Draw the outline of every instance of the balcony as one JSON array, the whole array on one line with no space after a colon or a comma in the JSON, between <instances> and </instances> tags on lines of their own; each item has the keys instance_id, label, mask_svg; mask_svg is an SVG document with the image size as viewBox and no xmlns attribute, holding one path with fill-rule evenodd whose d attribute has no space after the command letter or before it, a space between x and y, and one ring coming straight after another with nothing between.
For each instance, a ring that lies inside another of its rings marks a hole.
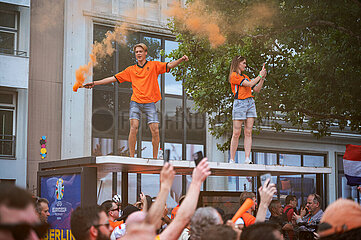
<instances>
[{"instance_id":1,"label":"balcony","mask_svg":"<svg viewBox=\"0 0 361 240\"><path fill-rule=\"evenodd\" d=\"M23 88L28 89L29 69L29 59L26 52L6 49L0 49L0 86L15 88Z\"/></svg>"}]
</instances>

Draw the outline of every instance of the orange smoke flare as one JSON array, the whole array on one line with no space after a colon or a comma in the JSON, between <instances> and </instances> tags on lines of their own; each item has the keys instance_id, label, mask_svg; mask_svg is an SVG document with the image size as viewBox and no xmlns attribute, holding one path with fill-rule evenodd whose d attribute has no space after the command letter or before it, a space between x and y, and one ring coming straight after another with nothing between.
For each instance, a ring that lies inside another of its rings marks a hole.
<instances>
[{"instance_id":1,"label":"orange smoke flare","mask_svg":"<svg viewBox=\"0 0 361 240\"><path fill-rule=\"evenodd\" d=\"M232 221L234 224L237 220L239 218L248 210L252 207L254 203L252 199L248 198L246 200L238 210L232 219Z\"/></svg>"}]
</instances>

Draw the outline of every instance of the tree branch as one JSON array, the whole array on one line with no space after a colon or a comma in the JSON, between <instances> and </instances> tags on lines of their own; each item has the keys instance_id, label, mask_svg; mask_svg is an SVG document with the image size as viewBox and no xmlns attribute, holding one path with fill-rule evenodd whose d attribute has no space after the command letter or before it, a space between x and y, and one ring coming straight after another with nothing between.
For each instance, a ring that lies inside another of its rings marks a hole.
<instances>
[{"instance_id":1,"label":"tree branch","mask_svg":"<svg viewBox=\"0 0 361 240\"><path fill-rule=\"evenodd\" d=\"M340 26L339 27L336 23L329 21L322 20L318 20L311 23L298 25L294 26L290 26L285 28L277 29L267 34L251 35L246 35L246 36L254 38L262 38L267 37L272 34L276 34L284 32L286 32L299 29L310 28L322 26L326 26L330 27L335 28L351 36L356 38L359 41L361 41L361 36L354 33L350 30L344 27ZM358 0L354 0L356 1Z\"/></svg>"}]
</instances>

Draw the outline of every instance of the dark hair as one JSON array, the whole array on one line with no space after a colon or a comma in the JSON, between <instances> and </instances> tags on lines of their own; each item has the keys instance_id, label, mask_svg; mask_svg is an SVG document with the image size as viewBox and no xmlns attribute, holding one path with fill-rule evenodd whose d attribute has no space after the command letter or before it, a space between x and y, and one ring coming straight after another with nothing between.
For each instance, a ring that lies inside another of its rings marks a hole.
<instances>
[{"instance_id":1,"label":"dark hair","mask_svg":"<svg viewBox=\"0 0 361 240\"><path fill-rule=\"evenodd\" d=\"M290 202L291 201L295 199L297 200L297 197L294 195L288 195L285 200L285 204L288 205Z\"/></svg>"},{"instance_id":2,"label":"dark hair","mask_svg":"<svg viewBox=\"0 0 361 240\"><path fill-rule=\"evenodd\" d=\"M280 231L279 225L271 223L259 222L261 223L256 223L248 227L243 229L241 236L241 240L257 240L261 239L268 240L277 240L274 233L276 231Z\"/></svg>"},{"instance_id":3,"label":"dark hair","mask_svg":"<svg viewBox=\"0 0 361 240\"><path fill-rule=\"evenodd\" d=\"M23 189L11 184L7 183L0 183L0 205L4 205L9 208L21 209L25 209L27 207L31 204L34 204L34 201L30 193L29 193ZM1 216L0 214L0 218L1 220Z\"/></svg>"},{"instance_id":4,"label":"dark hair","mask_svg":"<svg viewBox=\"0 0 361 240\"><path fill-rule=\"evenodd\" d=\"M100 205L103 209L108 216L109 214L109 213L113 206L113 202L115 201L112 200L107 200L105 201Z\"/></svg>"},{"instance_id":5,"label":"dark hair","mask_svg":"<svg viewBox=\"0 0 361 240\"><path fill-rule=\"evenodd\" d=\"M102 207L97 205L93 205L93 206L82 207L78 207L75 211L72 212L71 217L71 222L70 222L72 234L73 234L76 240L85 240L89 239L89 229L94 225L98 224L100 218L99 214L105 210Z\"/></svg>"},{"instance_id":6,"label":"dark hair","mask_svg":"<svg viewBox=\"0 0 361 240\"><path fill-rule=\"evenodd\" d=\"M244 205L243 204L246 200L248 198L252 199L252 198L256 197L255 193L251 192L242 192L240 196L240 205Z\"/></svg>"},{"instance_id":7,"label":"dark hair","mask_svg":"<svg viewBox=\"0 0 361 240\"><path fill-rule=\"evenodd\" d=\"M47 199L43 198L36 198L35 205L36 210L38 214L40 214L42 210L41 203L44 203L49 204L49 201Z\"/></svg>"},{"instance_id":8,"label":"dark hair","mask_svg":"<svg viewBox=\"0 0 361 240\"><path fill-rule=\"evenodd\" d=\"M201 240L216 240L223 239L232 240L236 240L237 238L237 234L230 226L226 225L212 225L214 226L209 226L206 228L205 229L201 235Z\"/></svg>"}]
</instances>

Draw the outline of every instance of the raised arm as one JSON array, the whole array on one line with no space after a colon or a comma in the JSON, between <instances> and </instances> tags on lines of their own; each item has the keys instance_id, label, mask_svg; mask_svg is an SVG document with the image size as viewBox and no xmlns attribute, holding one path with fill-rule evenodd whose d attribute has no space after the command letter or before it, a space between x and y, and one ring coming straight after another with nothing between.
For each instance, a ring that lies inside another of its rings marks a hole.
<instances>
[{"instance_id":1,"label":"raised arm","mask_svg":"<svg viewBox=\"0 0 361 240\"><path fill-rule=\"evenodd\" d=\"M242 82L242 86L251 87L255 86L258 82L264 80L264 79L267 74L265 67L265 64L264 64L261 71L260 71L258 76L250 81L244 81ZM263 81L262 84L263 86ZM260 91L260 88L259 89Z\"/></svg>"},{"instance_id":2,"label":"raised arm","mask_svg":"<svg viewBox=\"0 0 361 240\"><path fill-rule=\"evenodd\" d=\"M83 87L86 88L92 88L96 85L102 85L112 83L117 81L115 77L113 76L109 77L108 77L101 80L95 81L88 83L84 84Z\"/></svg>"},{"instance_id":3,"label":"raised arm","mask_svg":"<svg viewBox=\"0 0 361 240\"><path fill-rule=\"evenodd\" d=\"M262 70L260 71L264 71L263 74L265 75L261 75L262 77L258 84L253 88L254 91L258 93L262 89L266 75L267 75L267 72L265 68L265 64L264 63Z\"/></svg>"},{"instance_id":4,"label":"raised arm","mask_svg":"<svg viewBox=\"0 0 361 240\"><path fill-rule=\"evenodd\" d=\"M187 56L185 54L184 56L174 61L168 63L168 65L167 65L169 69L171 69L177 66L181 63L185 61L188 61L189 60Z\"/></svg>"},{"instance_id":5,"label":"raised arm","mask_svg":"<svg viewBox=\"0 0 361 240\"><path fill-rule=\"evenodd\" d=\"M156 200L152 205L149 210L145 222L153 225L158 223L162 216L166 201L167 198L172 185L174 180L175 172L173 169L173 166L168 163L166 163L163 167L161 172L160 175L160 190L157 196Z\"/></svg>"},{"instance_id":6,"label":"raised arm","mask_svg":"<svg viewBox=\"0 0 361 240\"><path fill-rule=\"evenodd\" d=\"M266 217L267 209L271 201L273 196L277 191L275 184L268 184L270 181L270 179L267 179L264 184L264 185L259 188L260 200L261 198L260 202L256 217L256 222L264 222Z\"/></svg>"},{"instance_id":7,"label":"raised arm","mask_svg":"<svg viewBox=\"0 0 361 240\"><path fill-rule=\"evenodd\" d=\"M185 198L180 206L174 219L170 224L160 235L160 240L177 240L184 229L190 221L195 211L198 201L200 191L202 184L207 177L211 174L209 166L206 158L204 158L193 171L192 180Z\"/></svg>"}]
</instances>

